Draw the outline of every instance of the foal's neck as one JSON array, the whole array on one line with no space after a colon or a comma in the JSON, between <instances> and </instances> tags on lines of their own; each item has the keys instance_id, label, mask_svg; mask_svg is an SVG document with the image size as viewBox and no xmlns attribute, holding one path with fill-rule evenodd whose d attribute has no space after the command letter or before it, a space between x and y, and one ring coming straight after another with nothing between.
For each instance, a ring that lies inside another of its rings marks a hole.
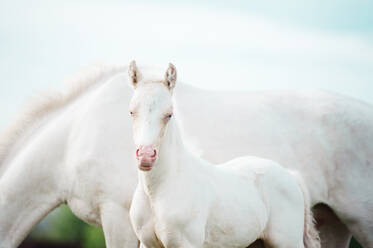
<instances>
[{"instance_id":1,"label":"foal's neck","mask_svg":"<svg viewBox=\"0 0 373 248\"><path fill-rule=\"evenodd\" d=\"M188 151L184 145L178 125L176 120L171 120L168 125L165 135L163 138L159 153L158 158L152 170L147 172L140 172L140 181L143 185L145 192L149 195L155 194L159 190L161 186L168 183L173 180L177 180L179 172L183 163L187 157L191 157Z\"/></svg>"}]
</instances>

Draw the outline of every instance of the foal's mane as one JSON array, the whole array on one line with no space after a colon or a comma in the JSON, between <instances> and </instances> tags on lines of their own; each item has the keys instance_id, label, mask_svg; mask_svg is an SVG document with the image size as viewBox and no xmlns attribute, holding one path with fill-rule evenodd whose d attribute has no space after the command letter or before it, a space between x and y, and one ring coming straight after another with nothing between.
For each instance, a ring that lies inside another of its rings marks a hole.
<instances>
[{"instance_id":1,"label":"foal's mane","mask_svg":"<svg viewBox=\"0 0 373 248\"><path fill-rule=\"evenodd\" d=\"M0 135L0 175L2 174L2 170L1 166L11 150L22 136L31 127L44 117L53 112L72 102L85 92L100 82L101 82L113 75L120 72L124 72L127 67L111 66L94 66L80 72L73 78L67 81L69 87L61 91L50 91L33 98L23 106L15 121L8 126Z\"/></svg>"}]
</instances>

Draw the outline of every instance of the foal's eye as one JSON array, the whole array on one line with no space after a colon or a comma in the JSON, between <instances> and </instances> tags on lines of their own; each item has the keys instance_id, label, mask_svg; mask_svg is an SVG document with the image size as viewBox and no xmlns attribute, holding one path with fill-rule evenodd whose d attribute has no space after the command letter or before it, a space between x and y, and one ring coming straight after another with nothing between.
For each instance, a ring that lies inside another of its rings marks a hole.
<instances>
[{"instance_id":1,"label":"foal's eye","mask_svg":"<svg viewBox=\"0 0 373 248\"><path fill-rule=\"evenodd\" d=\"M132 117L133 113L133 112L131 111L129 112Z\"/></svg>"},{"instance_id":2,"label":"foal's eye","mask_svg":"<svg viewBox=\"0 0 373 248\"><path fill-rule=\"evenodd\" d=\"M170 115L167 115L167 119L171 119L173 115L172 114L168 114Z\"/></svg>"}]
</instances>

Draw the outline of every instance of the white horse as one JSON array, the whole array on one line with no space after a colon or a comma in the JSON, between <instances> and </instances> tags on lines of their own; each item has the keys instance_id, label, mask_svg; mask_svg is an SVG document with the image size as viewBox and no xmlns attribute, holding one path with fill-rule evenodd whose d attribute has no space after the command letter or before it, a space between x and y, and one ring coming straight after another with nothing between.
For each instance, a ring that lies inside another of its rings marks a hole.
<instances>
[{"instance_id":1,"label":"white horse","mask_svg":"<svg viewBox=\"0 0 373 248\"><path fill-rule=\"evenodd\" d=\"M307 191L299 180L287 170L273 161L254 157L240 157L218 166L214 166L194 155L185 147L177 124L174 118L172 94L176 81L176 68L170 63L163 81L139 81L133 76L134 95L130 103L130 111L133 121L133 136L137 148L138 172L139 181L133 199L130 211L131 220L137 236L145 248L180 247L186 248L209 247L247 247L258 239L262 239L268 246L279 248L321 248L314 225L308 197L302 193ZM133 75L136 71L134 62L132 62Z\"/></svg>"},{"instance_id":2,"label":"white horse","mask_svg":"<svg viewBox=\"0 0 373 248\"><path fill-rule=\"evenodd\" d=\"M74 88L42 98L39 102L29 104L25 112L0 137L0 248L17 247L34 225L61 203L67 203L77 216L89 223L103 227L107 247L137 247L138 241L130 225L128 213L132 197L137 184L137 171L132 165L134 160L130 118L127 111L132 90L127 77L128 67L103 67L94 70L72 82ZM177 113L190 142L197 146L203 157L217 164L248 153L269 158L300 172L310 192L311 205L316 207L316 216L321 232L322 245L329 248L347 248L351 233L366 247L373 247L373 189L370 182L373 177L373 106L357 100L334 94L322 92L301 93L293 92L231 92L205 91L179 83L174 102L183 106ZM135 75L144 79L159 80L164 79L164 71L149 67L139 67L142 74Z\"/></svg>"}]
</instances>

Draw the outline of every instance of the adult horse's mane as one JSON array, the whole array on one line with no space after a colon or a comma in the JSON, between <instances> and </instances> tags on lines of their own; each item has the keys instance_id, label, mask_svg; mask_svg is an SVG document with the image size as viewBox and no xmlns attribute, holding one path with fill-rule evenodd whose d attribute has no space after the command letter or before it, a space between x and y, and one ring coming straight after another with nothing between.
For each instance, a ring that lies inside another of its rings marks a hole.
<instances>
[{"instance_id":1,"label":"adult horse's mane","mask_svg":"<svg viewBox=\"0 0 373 248\"><path fill-rule=\"evenodd\" d=\"M91 67L79 73L66 83L71 86L59 91L49 91L31 99L24 105L17 117L0 135L0 177L5 169L2 165L11 150L27 131L31 127L44 117L51 113L72 102L80 96L80 95L110 76L116 73L125 71L125 67L113 66L105 66L101 65Z\"/></svg>"}]
</instances>

